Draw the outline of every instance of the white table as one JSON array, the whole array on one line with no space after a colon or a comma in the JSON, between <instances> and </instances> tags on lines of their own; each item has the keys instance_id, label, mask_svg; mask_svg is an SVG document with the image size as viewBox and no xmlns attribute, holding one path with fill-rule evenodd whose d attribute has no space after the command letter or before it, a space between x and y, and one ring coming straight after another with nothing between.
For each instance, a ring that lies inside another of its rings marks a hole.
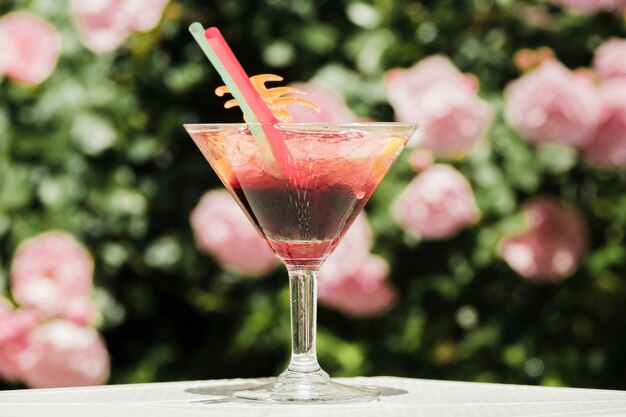
<instances>
[{"instance_id":1,"label":"white table","mask_svg":"<svg viewBox=\"0 0 626 417\"><path fill-rule=\"evenodd\" d=\"M380 417L446 417L450 416L491 417L606 416L626 416L626 391L594 390L454 382L385 377L336 379L340 382L358 385L376 386L383 390L382 400L372 403L348 405L313 405L260 406L225 401L222 394L259 382L255 380L220 380L52 389L0 391L0 417L140 417L180 417L191 416L214 417L267 417L272 416L289 417L312 416L333 417L337 416Z\"/></svg>"}]
</instances>

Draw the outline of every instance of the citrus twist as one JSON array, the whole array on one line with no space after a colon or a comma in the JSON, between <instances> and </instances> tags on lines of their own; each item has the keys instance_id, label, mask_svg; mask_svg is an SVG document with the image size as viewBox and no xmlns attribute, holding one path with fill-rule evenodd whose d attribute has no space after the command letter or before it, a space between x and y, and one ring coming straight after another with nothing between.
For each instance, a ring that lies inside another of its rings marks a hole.
<instances>
[{"instance_id":1,"label":"citrus twist","mask_svg":"<svg viewBox=\"0 0 626 417\"><path fill-rule=\"evenodd\" d=\"M287 105L292 104L298 104L308 106L319 112L320 108L315 104L305 99L299 97L285 96L289 94L306 95L306 92L292 87L280 86L282 87L267 88L265 83L270 82L282 81L283 77L273 74L261 74L250 77L250 81L255 89L259 94L277 119L282 122L289 123L293 121L292 114L287 110ZM227 86L220 86L215 90L215 94L220 97L230 92ZM225 109L230 109L239 105L236 99L230 99L224 105Z\"/></svg>"}]
</instances>

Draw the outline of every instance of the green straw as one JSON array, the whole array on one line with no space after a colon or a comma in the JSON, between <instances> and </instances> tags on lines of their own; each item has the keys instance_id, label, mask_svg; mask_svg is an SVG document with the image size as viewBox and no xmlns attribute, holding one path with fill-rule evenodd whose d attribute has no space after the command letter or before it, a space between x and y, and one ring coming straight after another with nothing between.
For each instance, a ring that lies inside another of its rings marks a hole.
<instances>
[{"instance_id":1,"label":"green straw","mask_svg":"<svg viewBox=\"0 0 626 417\"><path fill-rule=\"evenodd\" d=\"M189 27L190 32L200 47L217 71L222 79L229 89L232 95L237 101L249 123L259 123L258 119L245 99L243 94L230 74L219 58L207 42L204 36L205 28L198 22L194 22Z\"/></svg>"},{"instance_id":2,"label":"green straw","mask_svg":"<svg viewBox=\"0 0 626 417\"><path fill-rule=\"evenodd\" d=\"M198 22L194 22L189 27L189 31L211 63L213 65L233 96L237 101L248 122L251 123L259 123L258 119L239 88L217 55L213 50L204 37L205 28ZM270 155L272 154L270 145L262 128L258 125L250 125L250 129L255 139L259 142L259 146L270 151Z\"/></svg>"}]
</instances>

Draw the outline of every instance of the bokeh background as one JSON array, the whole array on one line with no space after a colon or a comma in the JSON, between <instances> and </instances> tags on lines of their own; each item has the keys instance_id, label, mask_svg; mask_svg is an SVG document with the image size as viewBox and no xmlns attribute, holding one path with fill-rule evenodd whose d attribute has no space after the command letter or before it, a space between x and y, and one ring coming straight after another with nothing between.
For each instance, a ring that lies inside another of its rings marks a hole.
<instances>
[{"instance_id":1,"label":"bokeh background","mask_svg":"<svg viewBox=\"0 0 626 417\"><path fill-rule=\"evenodd\" d=\"M486 0L445 1L181 0L1 0L0 5L0 295L0 388L272 376L287 365L289 350L287 272L276 263L221 187L217 178L182 128L182 123L241 121L239 110L224 110L212 91L222 83L186 30L192 21L219 26L249 74L277 73L309 93L309 98L327 110L323 115L293 109L298 120L405 120L422 122L421 130L389 174L320 277L318 352L322 366L334 376L381 375L508 383L626 389L626 251L623 244L626 213L626 2L618 0L536 1Z\"/></svg>"}]
</instances>

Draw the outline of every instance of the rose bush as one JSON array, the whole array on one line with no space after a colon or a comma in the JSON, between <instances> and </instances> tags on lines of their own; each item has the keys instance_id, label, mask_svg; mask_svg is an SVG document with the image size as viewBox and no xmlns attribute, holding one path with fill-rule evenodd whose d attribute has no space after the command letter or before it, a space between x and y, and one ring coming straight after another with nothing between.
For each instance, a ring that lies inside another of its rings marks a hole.
<instances>
[{"instance_id":1,"label":"rose bush","mask_svg":"<svg viewBox=\"0 0 626 417\"><path fill-rule=\"evenodd\" d=\"M111 356L110 383L214 379L278 374L284 367L289 337L289 305L285 274L260 242L246 243L255 230L238 231L218 209L216 236L211 236L211 220L201 231L189 226L190 214L207 190L223 187L180 125L197 122L242 122L239 110L225 110L212 91L222 82L188 33L189 22L218 26L249 75L272 72L312 89L308 97L333 111L320 114L327 120L338 117L380 121L407 120L420 122L422 145L404 151L366 206L370 230L331 259L321 275L317 349L326 370L333 375L389 375L488 382L625 389L623 343L617 335L626 325L623 304L626 272L622 94L624 25L620 2L586 1L577 11L554 2L459 1L451 2L266 1L170 2L100 0L71 2L21 1L0 2L0 24L19 13L39 17L26 31L1 32L0 53L0 292L10 301L1 308L0 389L27 386L23 368L31 342L55 352L79 351L57 333L94 342L93 332L76 328L98 325ZM57 308L60 281L41 270L17 297L11 290L11 261L21 243L48 230L64 230L93 256L96 289ZM541 195L559 208L543 211L550 232L568 238L560 241L529 220L528 205ZM32 372L41 375L73 375L70 355L55 354L55 366L42 358ZM213 242L222 229L235 242L240 233L245 243L226 245L227 253L206 255L202 240ZM442 165L444 157L449 180L429 182L426 192L411 194L421 176ZM50 24L63 43L57 60L52 36L39 36L39 18ZM267 275L266 279L241 279L225 261L251 265L255 276ZM587 227L584 241L570 235L581 222ZM393 208L405 200L400 224ZM24 307L20 300L38 295L39 301ZM336 93L313 91L322 84Z\"/></svg>"}]
</instances>

